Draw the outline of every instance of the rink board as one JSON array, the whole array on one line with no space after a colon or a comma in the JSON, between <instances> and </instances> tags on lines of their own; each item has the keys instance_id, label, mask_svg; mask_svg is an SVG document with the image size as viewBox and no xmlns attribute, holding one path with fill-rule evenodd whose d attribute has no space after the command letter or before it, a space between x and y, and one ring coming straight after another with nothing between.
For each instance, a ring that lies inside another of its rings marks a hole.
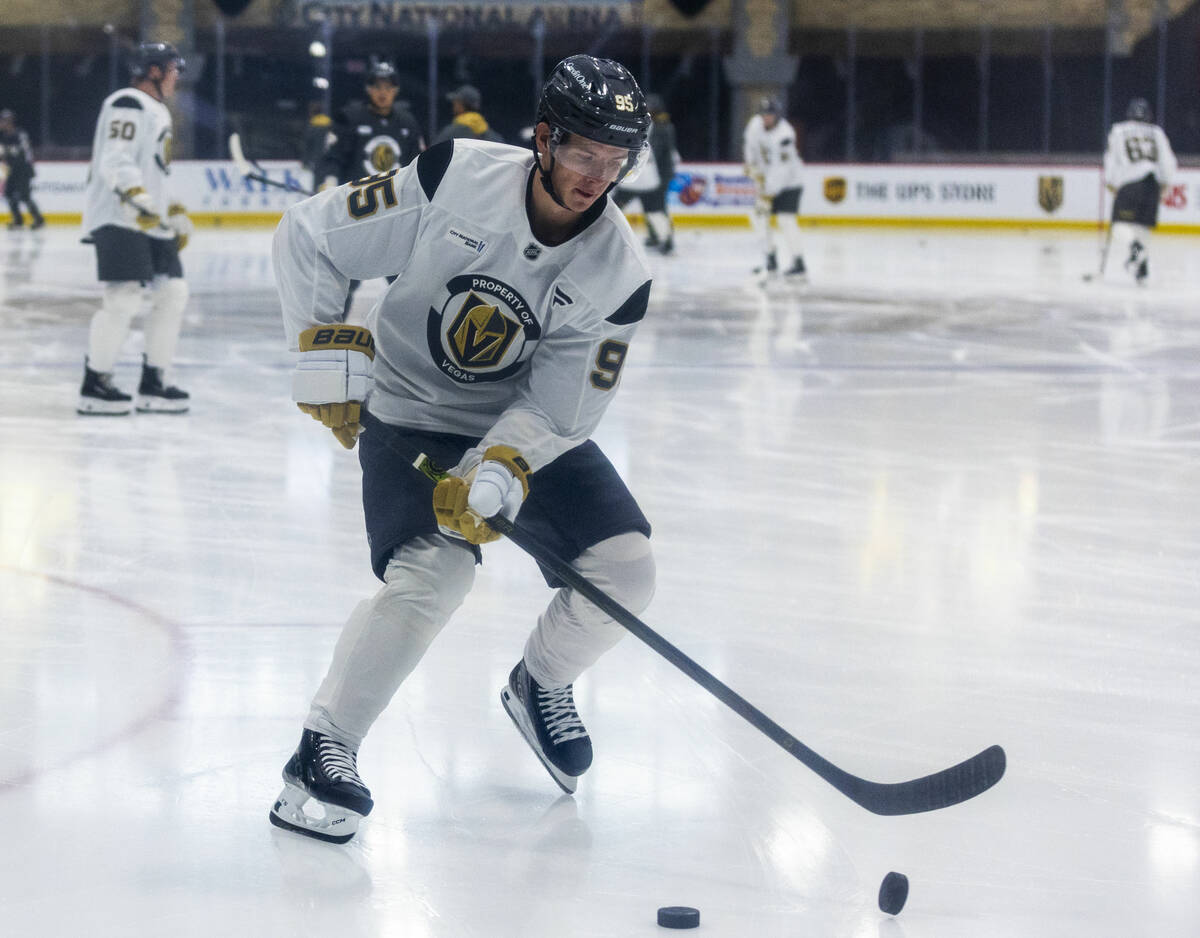
<instances>
[{"instance_id":1,"label":"rink board","mask_svg":"<svg viewBox=\"0 0 1200 938\"><path fill-rule=\"evenodd\" d=\"M920 165L891 164L806 164L801 216L804 222L822 224L910 225L919 224L994 227L1094 227L1108 217L1112 205L1098 166ZM231 161L177 161L170 167L176 197L187 205L195 222L205 225L271 225L299 196L280 188L240 178ZM746 225L754 204L754 186L738 164L684 163L671 184L669 209L680 225ZM53 222L79 223L88 165L81 162L39 162L32 192L44 214ZM1162 198L1160 230L1200 233L1200 169L1182 169ZM262 167L270 179L303 189L311 187L311 176L294 161L266 161ZM631 216L641 210L637 201L630 205Z\"/></svg>"}]
</instances>

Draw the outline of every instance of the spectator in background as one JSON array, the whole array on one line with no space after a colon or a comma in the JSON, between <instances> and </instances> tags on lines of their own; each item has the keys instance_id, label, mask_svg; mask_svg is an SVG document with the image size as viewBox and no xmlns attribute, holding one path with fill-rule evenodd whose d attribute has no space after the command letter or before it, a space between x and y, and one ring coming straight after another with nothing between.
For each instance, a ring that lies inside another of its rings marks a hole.
<instances>
[{"instance_id":1,"label":"spectator in background","mask_svg":"<svg viewBox=\"0 0 1200 938\"><path fill-rule=\"evenodd\" d=\"M323 103L317 99L309 103L309 115L303 138L301 161L305 169L314 174L314 181L318 183L322 180L316 174L325 152L335 139L332 129L332 119L324 110Z\"/></svg>"},{"instance_id":2,"label":"spectator in background","mask_svg":"<svg viewBox=\"0 0 1200 938\"><path fill-rule=\"evenodd\" d=\"M446 95L451 105L453 116L451 122L440 129L433 139L433 143L439 143L452 138L467 138L487 140L495 142L504 142L503 137L490 127L480 111L482 101L480 92L472 85L463 85Z\"/></svg>"},{"instance_id":3,"label":"spectator in background","mask_svg":"<svg viewBox=\"0 0 1200 938\"><path fill-rule=\"evenodd\" d=\"M29 208L32 230L44 226L45 221L31 195L31 182L35 175L32 151L27 133L16 125L14 112L8 108L0 111L0 165L3 171L5 196L9 204L12 217L8 225L8 229L20 229L25 226L21 208L22 203Z\"/></svg>"}]
</instances>

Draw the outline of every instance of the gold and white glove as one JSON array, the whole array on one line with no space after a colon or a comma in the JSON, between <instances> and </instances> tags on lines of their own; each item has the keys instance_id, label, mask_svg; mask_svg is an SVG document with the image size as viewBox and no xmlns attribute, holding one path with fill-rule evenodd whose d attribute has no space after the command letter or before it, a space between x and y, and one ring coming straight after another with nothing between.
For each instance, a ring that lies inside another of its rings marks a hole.
<instances>
[{"instance_id":1,"label":"gold and white glove","mask_svg":"<svg viewBox=\"0 0 1200 938\"><path fill-rule=\"evenodd\" d=\"M147 231L156 227L161 223L161 218L154 208L153 200L143 187L137 186L119 193L123 205L127 213L142 231Z\"/></svg>"},{"instance_id":2,"label":"gold and white glove","mask_svg":"<svg viewBox=\"0 0 1200 938\"><path fill-rule=\"evenodd\" d=\"M461 537L473 544L482 544L497 540L502 536L487 525L486 519L502 514L512 521L529 491L528 479L531 472L529 465L515 448L504 445L492 445L484 452L482 461L463 476L451 475L438 482L433 493L433 507L442 533Z\"/></svg>"},{"instance_id":3,"label":"gold and white glove","mask_svg":"<svg viewBox=\"0 0 1200 938\"><path fill-rule=\"evenodd\" d=\"M299 335L300 360L293 373L292 398L301 410L331 429L338 441L347 449L353 449L360 429L361 407L373 385L374 342L370 331L364 327L343 324L315 325Z\"/></svg>"},{"instance_id":4,"label":"gold and white glove","mask_svg":"<svg viewBox=\"0 0 1200 938\"><path fill-rule=\"evenodd\" d=\"M177 250L182 251L186 246L193 231L193 224L189 217L185 206L179 203L171 203L168 208L166 224L175 232Z\"/></svg>"}]
</instances>

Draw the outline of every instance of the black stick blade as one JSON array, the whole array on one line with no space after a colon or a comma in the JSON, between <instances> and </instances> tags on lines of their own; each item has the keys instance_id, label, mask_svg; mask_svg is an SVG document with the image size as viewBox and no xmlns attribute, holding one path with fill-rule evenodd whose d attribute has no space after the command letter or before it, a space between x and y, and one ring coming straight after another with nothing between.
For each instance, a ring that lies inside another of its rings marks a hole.
<instances>
[{"instance_id":1,"label":"black stick blade","mask_svg":"<svg viewBox=\"0 0 1200 938\"><path fill-rule=\"evenodd\" d=\"M992 787L1003 777L1006 767L1006 754L1001 746L995 745L954 766L921 778L898 783L879 783L850 777L837 787L858 804L875 814L889 816L913 814L936 810L961 803L973 798Z\"/></svg>"}]
</instances>

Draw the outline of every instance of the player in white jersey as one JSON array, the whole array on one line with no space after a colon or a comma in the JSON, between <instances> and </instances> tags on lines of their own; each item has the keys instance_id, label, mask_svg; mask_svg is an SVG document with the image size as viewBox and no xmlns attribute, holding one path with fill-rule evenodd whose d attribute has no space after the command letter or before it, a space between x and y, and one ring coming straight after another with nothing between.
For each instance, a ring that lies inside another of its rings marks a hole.
<instances>
[{"instance_id":1,"label":"player in white jersey","mask_svg":"<svg viewBox=\"0 0 1200 938\"><path fill-rule=\"evenodd\" d=\"M499 537L483 520L502 511L599 586L635 613L648 605L655 581L648 522L613 466L590 438L618 386L630 343L648 304L651 276L630 227L606 193L646 157L650 118L642 93L629 71L616 62L576 54L556 65L540 99L532 151L487 141L452 139L430 148L408 166L325 191L288 209L275 235L274 258L287 339L298 356L292 398L348 447L359 446L365 516L373 570L385 585L350 615L305 722L299 747L284 769L285 785L269 816L274 825L333 842L348 841L374 803L356 768L357 751L367 732L471 588L481 544ZM591 742L573 703L572 682L623 636L624 628L568 588L558 587L502 691L503 706L560 788L571 793L592 759ZM399 273L361 328L341 321L348 282ZM435 485L411 464L423 452L450 474Z\"/></svg>"},{"instance_id":2,"label":"player in white jersey","mask_svg":"<svg viewBox=\"0 0 1200 938\"><path fill-rule=\"evenodd\" d=\"M1136 98L1129 103L1125 120L1114 124L1110 132L1104 159L1105 182L1109 190L1115 193L1108 244L1105 251L1102 274L1107 282L1146 283L1149 273L1150 232L1156 227L1159 203L1164 190L1170 183L1177 170L1177 161L1167 137L1162 128L1154 124L1150 107L1146 99Z\"/></svg>"},{"instance_id":3,"label":"player in white jersey","mask_svg":"<svg viewBox=\"0 0 1200 938\"><path fill-rule=\"evenodd\" d=\"M105 98L95 130L82 227L97 253L98 279L104 283L102 305L92 318L83 380L77 412L84 415L125 415L133 408L132 398L112 384L112 372L133 320L142 308L145 286L150 285L150 309L145 328L145 349L136 405L138 412L181 413L188 409L189 394L169 384L164 376L174 357L188 295L178 254L193 229L183 206L170 200L168 185L171 158L172 118L163 100L172 98L185 61L169 43L145 42L135 50L131 64L132 83Z\"/></svg>"},{"instance_id":4,"label":"player in white jersey","mask_svg":"<svg viewBox=\"0 0 1200 938\"><path fill-rule=\"evenodd\" d=\"M780 270L780 255L785 276L795 279L804 279L806 271L801 249L797 218L803 185L802 162L798 152L794 127L782 116L782 104L768 96L761 101L758 113L751 117L744 130L743 147L745 171L754 182L758 193L756 205L751 217L755 228L764 239L766 255L765 272Z\"/></svg>"}]
</instances>

